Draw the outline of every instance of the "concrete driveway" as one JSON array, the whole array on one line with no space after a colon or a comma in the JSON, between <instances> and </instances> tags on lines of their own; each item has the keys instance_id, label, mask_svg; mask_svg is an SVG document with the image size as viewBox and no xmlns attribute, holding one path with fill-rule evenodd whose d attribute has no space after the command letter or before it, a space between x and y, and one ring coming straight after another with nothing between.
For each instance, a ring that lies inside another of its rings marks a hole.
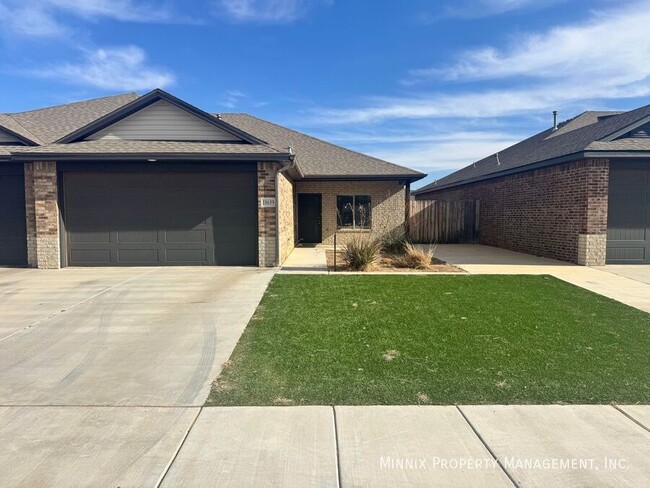
<instances>
[{"instance_id":1,"label":"concrete driveway","mask_svg":"<svg viewBox=\"0 0 650 488\"><path fill-rule=\"evenodd\" d=\"M175 454L210 391L210 386L230 354L260 300L274 271L254 268L129 268L42 270L0 269L0 446L1 486L132 486L153 485Z\"/></svg>"}]
</instances>

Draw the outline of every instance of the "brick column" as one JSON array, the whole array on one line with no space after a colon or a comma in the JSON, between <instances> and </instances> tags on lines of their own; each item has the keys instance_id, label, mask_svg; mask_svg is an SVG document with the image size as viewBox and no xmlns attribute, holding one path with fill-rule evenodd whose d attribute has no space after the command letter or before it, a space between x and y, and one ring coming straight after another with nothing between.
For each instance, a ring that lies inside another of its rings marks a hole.
<instances>
[{"instance_id":1,"label":"brick column","mask_svg":"<svg viewBox=\"0 0 650 488\"><path fill-rule=\"evenodd\" d=\"M609 160L605 159L585 160L587 165L585 169L586 200L585 204L586 220L579 234L577 264L591 266L604 266L606 259L606 243L608 203L609 173Z\"/></svg>"},{"instance_id":2,"label":"brick column","mask_svg":"<svg viewBox=\"0 0 650 488\"><path fill-rule=\"evenodd\" d=\"M60 257L59 218L56 162L34 162L25 164L25 186L28 266L43 269L57 269L61 266Z\"/></svg>"},{"instance_id":3,"label":"brick column","mask_svg":"<svg viewBox=\"0 0 650 488\"><path fill-rule=\"evenodd\" d=\"M276 257L276 216L278 201L275 194L275 180L280 164L268 162L259 162L257 167L258 189L258 265L261 267L270 267L275 265ZM276 208L271 207L262 208L259 203L259 199L265 197L276 198Z\"/></svg>"}]
</instances>

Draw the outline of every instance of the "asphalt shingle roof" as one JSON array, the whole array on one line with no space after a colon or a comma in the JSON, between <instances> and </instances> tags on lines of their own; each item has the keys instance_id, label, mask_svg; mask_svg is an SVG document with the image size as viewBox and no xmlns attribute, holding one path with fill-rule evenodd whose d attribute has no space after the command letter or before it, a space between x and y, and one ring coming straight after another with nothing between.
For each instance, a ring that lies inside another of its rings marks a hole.
<instances>
[{"instance_id":1,"label":"asphalt shingle roof","mask_svg":"<svg viewBox=\"0 0 650 488\"><path fill-rule=\"evenodd\" d=\"M368 176L403 176L418 179L425 175L420 172L338 146L316 138L258 118L247 114L228 113L219 115L224 121L254 136L267 142L279 150L286 151L289 145L293 147L298 168L304 177L335 177Z\"/></svg>"},{"instance_id":2,"label":"asphalt shingle roof","mask_svg":"<svg viewBox=\"0 0 650 488\"><path fill-rule=\"evenodd\" d=\"M38 138L40 143L49 144L115 110L139 97L136 93L123 94L67 104L24 112L3 115L8 116Z\"/></svg>"},{"instance_id":3,"label":"asphalt shingle roof","mask_svg":"<svg viewBox=\"0 0 650 488\"><path fill-rule=\"evenodd\" d=\"M607 142L602 139L650 116L650 105L626 112L586 112L564 123L555 132L550 128L503 150L498 152L498 158L493 154L417 190L417 194L435 190L469 181L474 181L495 176L504 171L520 168L525 166L590 150L608 151L649 150L650 145L648 140L636 139L624 139Z\"/></svg>"},{"instance_id":4,"label":"asphalt shingle roof","mask_svg":"<svg viewBox=\"0 0 650 488\"><path fill-rule=\"evenodd\" d=\"M11 115L7 114L0 114L0 127L7 129L12 132L37 144L43 144L43 141L34 134L29 131L14 119Z\"/></svg>"},{"instance_id":5,"label":"asphalt shingle roof","mask_svg":"<svg viewBox=\"0 0 650 488\"><path fill-rule=\"evenodd\" d=\"M232 143L223 143L168 141L161 141L121 140L111 139L107 140L85 141L66 144L51 144L42 146L21 147L17 150L13 150L13 154L63 154L86 154L90 155L105 154L113 154L117 155L124 154L142 155L153 154L278 154L277 150L265 145L259 145Z\"/></svg>"},{"instance_id":6,"label":"asphalt shingle roof","mask_svg":"<svg viewBox=\"0 0 650 488\"><path fill-rule=\"evenodd\" d=\"M5 146L0 148L0 155L58 154L65 155L96 155L100 154L139 155L151 153L182 154L268 154L287 153L290 145L293 149L298 173L303 177L337 178L356 177L384 177L407 178L415 180L425 176L420 172L350 150L307 135L246 114L219 114L222 121L267 143L266 145L160 141L103 140L56 144L56 141L88 125L139 98L135 92L13 114L0 114L0 127L4 126L39 145L34 147L16 146Z\"/></svg>"}]
</instances>

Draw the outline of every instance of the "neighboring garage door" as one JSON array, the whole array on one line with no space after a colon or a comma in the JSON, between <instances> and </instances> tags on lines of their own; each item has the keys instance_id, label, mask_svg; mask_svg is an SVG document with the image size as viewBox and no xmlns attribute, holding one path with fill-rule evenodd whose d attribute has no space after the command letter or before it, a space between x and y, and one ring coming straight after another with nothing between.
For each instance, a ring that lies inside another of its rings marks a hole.
<instances>
[{"instance_id":1,"label":"neighboring garage door","mask_svg":"<svg viewBox=\"0 0 650 488\"><path fill-rule=\"evenodd\" d=\"M64 208L68 265L77 266L199 265L257 265L257 209L256 174L252 172L204 172L198 173L148 172L144 173L64 173Z\"/></svg>"},{"instance_id":2,"label":"neighboring garage door","mask_svg":"<svg viewBox=\"0 0 650 488\"><path fill-rule=\"evenodd\" d=\"M607 244L607 264L650 264L650 161L646 163L628 163L618 164L614 161L610 165L610 171Z\"/></svg>"},{"instance_id":3,"label":"neighboring garage door","mask_svg":"<svg viewBox=\"0 0 650 488\"><path fill-rule=\"evenodd\" d=\"M12 164L0 165L0 265L25 265L27 258L24 183L23 164Z\"/></svg>"}]
</instances>

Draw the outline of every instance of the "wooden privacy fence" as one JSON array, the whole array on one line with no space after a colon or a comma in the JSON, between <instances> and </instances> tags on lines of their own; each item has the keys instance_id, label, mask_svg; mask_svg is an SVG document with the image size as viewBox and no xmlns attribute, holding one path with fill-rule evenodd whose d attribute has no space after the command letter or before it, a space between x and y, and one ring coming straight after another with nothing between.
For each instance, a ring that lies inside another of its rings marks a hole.
<instances>
[{"instance_id":1,"label":"wooden privacy fence","mask_svg":"<svg viewBox=\"0 0 650 488\"><path fill-rule=\"evenodd\" d=\"M454 243L478 243L479 231L479 216L480 202L476 200L453 201L419 200L411 200L410 205L410 215L408 228L409 238L413 243L431 243L435 244Z\"/></svg>"}]
</instances>

